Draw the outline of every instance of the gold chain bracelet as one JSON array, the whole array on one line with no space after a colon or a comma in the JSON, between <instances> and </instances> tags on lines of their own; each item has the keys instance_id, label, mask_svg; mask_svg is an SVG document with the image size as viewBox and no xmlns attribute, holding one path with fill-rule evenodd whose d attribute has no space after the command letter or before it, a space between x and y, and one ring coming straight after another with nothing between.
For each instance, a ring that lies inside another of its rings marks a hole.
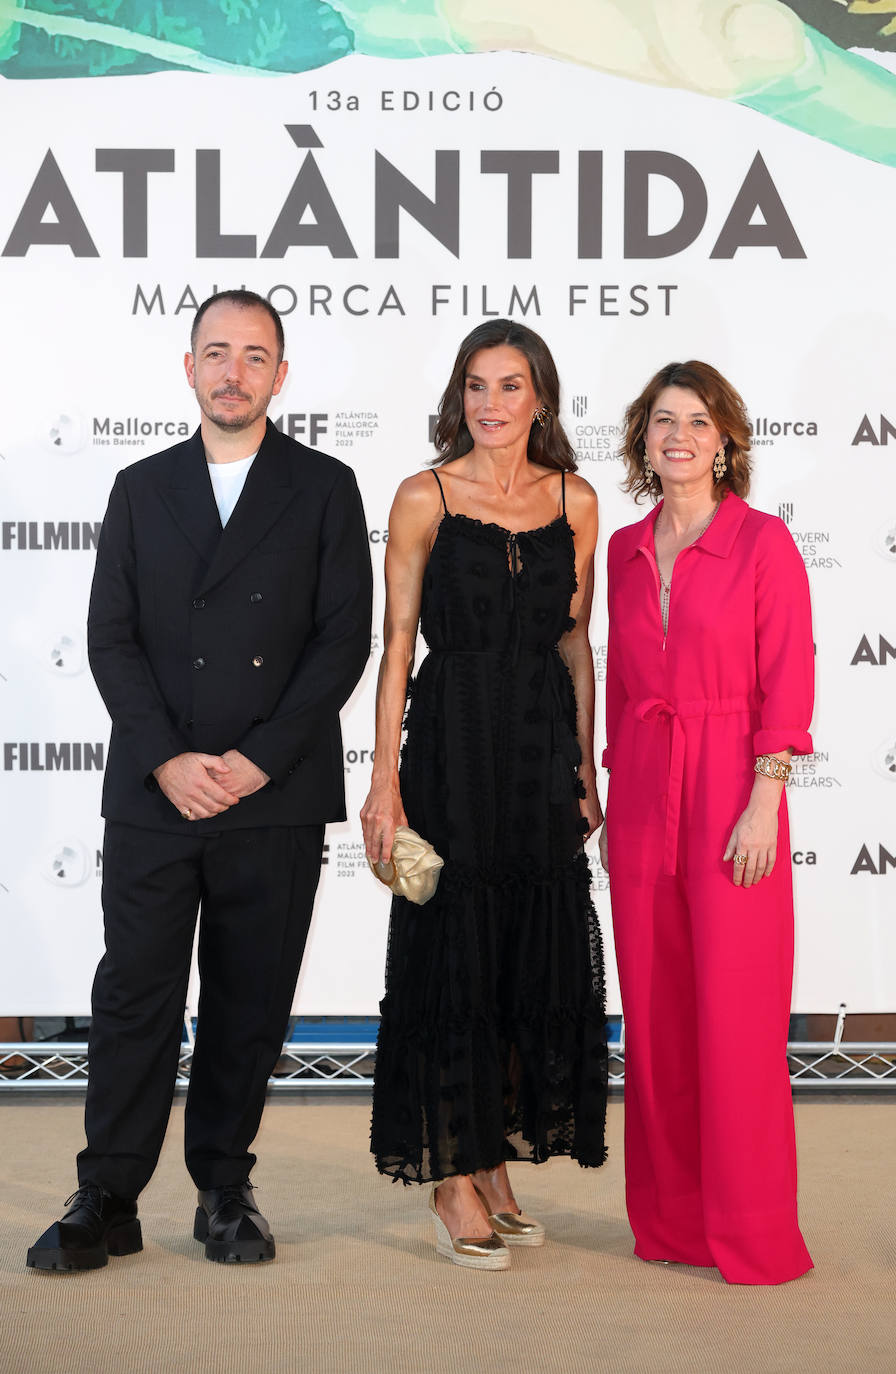
<instances>
[{"instance_id":1,"label":"gold chain bracelet","mask_svg":"<svg viewBox=\"0 0 896 1374\"><path fill-rule=\"evenodd\" d=\"M754 765L754 772L781 781L786 784L792 771L792 765L773 755L761 755L756 757Z\"/></svg>"}]
</instances>

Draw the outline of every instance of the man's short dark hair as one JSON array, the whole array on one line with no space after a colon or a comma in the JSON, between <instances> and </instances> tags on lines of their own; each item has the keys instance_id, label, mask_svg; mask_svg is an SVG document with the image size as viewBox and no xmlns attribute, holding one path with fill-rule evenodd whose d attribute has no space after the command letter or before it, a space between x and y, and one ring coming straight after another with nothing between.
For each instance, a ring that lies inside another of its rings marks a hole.
<instances>
[{"instance_id":1,"label":"man's short dark hair","mask_svg":"<svg viewBox=\"0 0 896 1374\"><path fill-rule=\"evenodd\" d=\"M282 322L278 312L267 299L256 293L245 289L232 289L219 292L204 300L198 308L191 329L191 351L195 354L199 329L202 318L209 308L221 302L226 302L241 308L260 308L268 314L274 323L278 346L278 364L282 360L285 347L285 340Z\"/></svg>"}]
</instances>

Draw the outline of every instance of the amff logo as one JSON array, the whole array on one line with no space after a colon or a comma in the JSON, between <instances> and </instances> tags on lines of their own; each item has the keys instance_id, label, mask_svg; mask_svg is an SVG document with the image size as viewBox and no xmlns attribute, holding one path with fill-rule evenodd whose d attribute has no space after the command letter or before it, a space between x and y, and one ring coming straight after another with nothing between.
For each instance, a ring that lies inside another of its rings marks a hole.
<instances>
[{"instance_id":1,"label":"amff logo","mask_svg":"<svg viewBox=\"0 0 896 1374\"><path fill-rule=\"evenodd\" d=\"M328 413L287 413L274 420L275 427L292 438L306 440L311 447L317 447L320 436L327 434L328 430L329 417Z\"/></svg>"},{"instance_id":2,"label":"amff logo","mask_svg":"<svg viewBox=\"0 0 896 1374\"><path fill-rule=\"evenodd\" d=\"M880 414L879 423L876 427L865 413L852 441L852 447L867 443L873 446L886 446L890 438L896 439L896 426L885 415Z\"/></svg>"},{"instance_id":3,"label":"amff logo","mask_svg":"<svg viewBox=\"0 0 896 1374\"><path fill-rule=\"evenodd\" d=\"M876 666L885 666L889 659L896 659L896 646L892 645L881 633L878 637L877 655L867 636L863 635L851 660L851 666L855 666L861 663L866 663Z\"/></svg>"},{"instance_id":4,"label":"amff logo","mask_svg":"<svg viewBox=\"0 0 896 1374\"><path fill-rule=\"evenodd\" d=\"M860 873L868 873L877 876L885 876L889 869L896 870L896 854L890 852L884 845L879 843L877 847L877 859L876 863L868 845L863 844L851 869L851 876Z\"/></svg>"}]
</instances>

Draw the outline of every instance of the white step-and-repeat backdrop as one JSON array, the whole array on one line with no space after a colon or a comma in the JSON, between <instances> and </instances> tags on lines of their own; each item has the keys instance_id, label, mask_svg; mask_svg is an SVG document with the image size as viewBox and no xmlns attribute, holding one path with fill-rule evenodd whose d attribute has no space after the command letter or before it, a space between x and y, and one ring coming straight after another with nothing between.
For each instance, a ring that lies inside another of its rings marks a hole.
<instances>
[{"instance_id":1,"label":"white step-and-repeat backdrop","mask_svg":"<svg viewBox=\"0 0 896 1374\"><path fill-rule=\"evenodd\" d=\"M753 418L756 476L751 501L785 519L809 569L817 629L816 755L798 760L790 789L798 918L797 1010L896 1010L896 63L886 6L574 3L466 5L305 5L295 33L266 5L191 4L196 18L140 23L132 0L116 9L116 29L86 0L62 16L23 6L0 16L0 365L2 798L0 1014L84 1014L101 941L99 797L109 723L85 662L85 613L99 525L116 470L191 433L198 416L181 368L195 306L215 289L241 284L265 294L284 315L291 373L272 415L292 433L353 465L366 503L381 625L388 509L397 481L429 459L431 419L461 337L485 316L514 316L541 332L555 353L563 383L564 421L602 505L599 581L610 532L641 514L619 490L618 430L625 405L660 364L696 356L712 362L743 392ZM375 1014L381 989L388 901L365 867L358 813L369 781L378 632L367 672L343 718L350 822L330 827L320 898L296 1005L304 1014ZM598 594L592 634L599 688L606 658L605 599ZM607 880L594 861L594 883L612 963Z\"/></svg>"}]
</instances>

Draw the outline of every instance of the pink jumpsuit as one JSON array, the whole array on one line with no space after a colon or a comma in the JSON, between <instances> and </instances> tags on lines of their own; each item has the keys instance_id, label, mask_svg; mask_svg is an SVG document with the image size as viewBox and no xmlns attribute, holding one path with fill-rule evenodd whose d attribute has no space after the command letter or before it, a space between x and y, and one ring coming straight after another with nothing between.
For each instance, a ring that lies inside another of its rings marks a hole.
<instances>
[{"instance_id":1,"label":"pink jumpsuit","mask_svg":"<svg viewBox=\"0 0 896 1374\"><path fill-rule=\"evenodd\" d=\"M786 1055L793 968L793 912L788 815L783 795L773 875L746 889L732 885L732 863L721 861L732 828L751 796L754 755L785 749L810 753L814 658L808 586L804 565L786 525L728 493L707 531L675 559L666 637L663 633L652 531L660 508L612 536L608 558L609 635L607 677L608 843L614 931L626 1029L625 1102L626 1199L639 1258L717 1267L728 1282L769 1285L793 1279L813 1267L797 1219L794 1124Z\"/></svg>"}]
</instances>

